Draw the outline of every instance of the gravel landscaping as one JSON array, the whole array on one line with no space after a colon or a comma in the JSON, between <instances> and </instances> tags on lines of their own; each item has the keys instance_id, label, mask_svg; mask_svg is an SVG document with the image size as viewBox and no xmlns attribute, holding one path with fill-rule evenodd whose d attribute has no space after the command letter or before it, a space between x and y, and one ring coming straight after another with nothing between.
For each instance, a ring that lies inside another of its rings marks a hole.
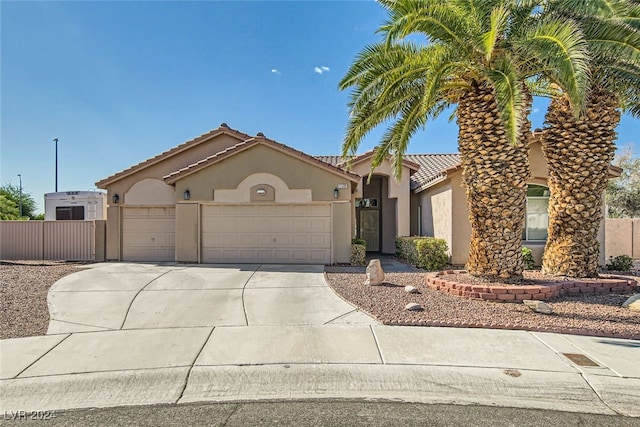
<instances>
[{"instance_id":1,"label":"gravel landscaping","mask_svg":"<svg viewBox=\"0 0 640 427\"><path fill-rule=\"evenodd\" d=\"M361 269L355 272L346 272L347 268L335 269L327 268L326 276L331 287L345 300L387 325L467 327L515 329L625 338L640 339L640 313L621 307L622 303L634 293L620 293L565 296L547 301L555 313L548 315L534 312L523 304L475 300L447 294L426 288L425 273L388 273L384 284L380 286L364 286L366 276ZM423 311L409 311L404 309L408 303L417 303L424 307ZM419 294L407 294L404 289L408 284L419 289Z\"/></svg>"},{"instance_id":2,"label":"gravel landscaping","mask_svg":"<svg viewBox=\"0 0 640 427\"><path fill-rule=\"evenodd\" d=\"M0 318L0 339L44 335L48 329L49 315L47 304L47 294L49 289L56 281L65 276L75 272L86 263L74 263L58 261L0 261L0 299L1 303Z\"/></svg>"}]
</instances>

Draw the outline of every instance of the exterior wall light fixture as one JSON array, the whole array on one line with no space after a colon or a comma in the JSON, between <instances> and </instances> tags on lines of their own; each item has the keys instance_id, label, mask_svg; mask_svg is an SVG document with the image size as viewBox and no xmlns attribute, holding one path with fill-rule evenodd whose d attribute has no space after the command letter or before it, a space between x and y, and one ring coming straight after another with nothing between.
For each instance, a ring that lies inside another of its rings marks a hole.
<instances>
[{"instance_id":1,"label":"exterior wall light fixture","mask_svg":"<svg viewBox=\"0 0 640 427\"><path fill-rule=\"evenodd\" d=\"M190 198L190 190L188 189L186 189L183 194L183 199L185 200L189 200Z\"/></svg>"},{"instance_id":2,"label":"exterior wall light fixture","mask_svg":"<svg viewBox=\"0 0 640 427\"><path fill-rule=\"evenodd\" d=\"M258 189L256 192L257 195L262 196L266 195L266 190L262 189Z\"/></svg>"},{"instance_id":3,"label":"exterior wall light fixture","mask_svg":"<svg viewBox=\"0 0 640 427\"><path fill-rule=\"evenodd\" d=\"M340 198L339 197L339 189L337 188L336 187L333 191L333 195L334 199Z\"/></svg>"},{"instance_id":4,"label":"exterior wall light fixture","mask_svg":"<svg viewBox=\"0 0 640 427\"><path fill-rule=\"evenodd\" d=\"M112 200L114 204L118 204L120 199L120 197L117 193L113 195Z\"/></svg>"}]
</instances>

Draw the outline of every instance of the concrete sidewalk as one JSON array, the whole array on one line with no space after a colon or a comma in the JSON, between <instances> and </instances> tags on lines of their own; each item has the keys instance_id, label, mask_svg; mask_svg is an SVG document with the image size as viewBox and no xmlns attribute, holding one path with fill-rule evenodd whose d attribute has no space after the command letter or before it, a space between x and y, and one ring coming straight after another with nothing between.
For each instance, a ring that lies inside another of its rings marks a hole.
<instances>
[{"instance_id":1,"label":"concrete sidewalk","mask_svg":"<svg viewBox=\"0 0 640 427\"><path fill-rule=\"evenodd\" d=\"M312 326L266 326L141 329L63 334L0 341L0 379L1 411L58 410L76 408L214 401L323 398L385 399L415 402L493 405L640 417L640 341L501 330L393 327L378 325L317 325ZM580 354L599 365L592 367L578 366L562 353Z\"/></svg>"},{"instance_id":2,"label":"concrete sidewalk","mask_svg":"<svg viewBox=\"0 0 640 427\"><path fill-rule=\"evenodd\" d=\"M217 401L325 398L382 399L412 402L470 404L531 408L640 417L640 341L501 330L381 326L337 297L324 282L321 266L198 266L127 264L104 264L63 278L52 287L49 297L52 319L48 336L0 340L0 411L60 410L78 408ZM596 366L581 366L588 361Z\"/></svg>"}]
</instances>

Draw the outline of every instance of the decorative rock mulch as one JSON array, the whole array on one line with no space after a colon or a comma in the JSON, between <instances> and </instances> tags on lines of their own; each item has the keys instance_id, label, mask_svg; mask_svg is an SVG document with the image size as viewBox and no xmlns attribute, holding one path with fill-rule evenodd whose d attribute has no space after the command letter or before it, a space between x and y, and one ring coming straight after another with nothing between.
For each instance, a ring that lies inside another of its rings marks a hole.
<instances>
[{"instance_id":1,"label":"decorative rock mulch","mask_svg":"<svg viewBox=\"0 0 640 427\"><path fill-rule=\"evenodd\" d=\"M571 279L560 278L556 280L552 278L528 277L525 271L525 277L528 284L522 285L513 285L486 283L468 283L468 276L465 270L449 270L427 275L426 284L431 289L455 295L473 299L489 300L501 302L521 302L525 300L549 300L563 295L632 292L636 289L637 281L623 278Z\"/></svg>"}]
</instances>

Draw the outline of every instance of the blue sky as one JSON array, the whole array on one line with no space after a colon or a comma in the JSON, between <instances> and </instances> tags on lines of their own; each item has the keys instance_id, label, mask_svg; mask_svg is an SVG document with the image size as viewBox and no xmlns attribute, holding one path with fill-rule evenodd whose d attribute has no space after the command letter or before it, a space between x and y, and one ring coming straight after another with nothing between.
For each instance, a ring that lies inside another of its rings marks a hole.
<instances>
[{"instance_id":1,"label":"blue sky","mask_svg":"<svg viewBox=\"0 0 640 427\"><path fill-rule=\"evenodd\" d=\"M99 180L217 127L222 122L251 135L262 131L266 136L310 154L339 154L348 115L348 92L339 92L336 86L356 54L366 45L378 40L375 31L384 19L384 13L373 0L354 1L208 1L186 2L152 1L57 2L1 1L0 6L1 47L0 184L17 183L21 173L24 187L42 207L44 193L54 192L54 137L58 137L59 191L88 190ZM444 115L412 140L409 153L456 153L457 126ZM639 141L640 121L624 116L619 130L619 147ZM545 103L537 100L532 118L535 127L542 126ZM361 152L372 148L381 130L363 142Z\"/></svg>"}]
</instances>

